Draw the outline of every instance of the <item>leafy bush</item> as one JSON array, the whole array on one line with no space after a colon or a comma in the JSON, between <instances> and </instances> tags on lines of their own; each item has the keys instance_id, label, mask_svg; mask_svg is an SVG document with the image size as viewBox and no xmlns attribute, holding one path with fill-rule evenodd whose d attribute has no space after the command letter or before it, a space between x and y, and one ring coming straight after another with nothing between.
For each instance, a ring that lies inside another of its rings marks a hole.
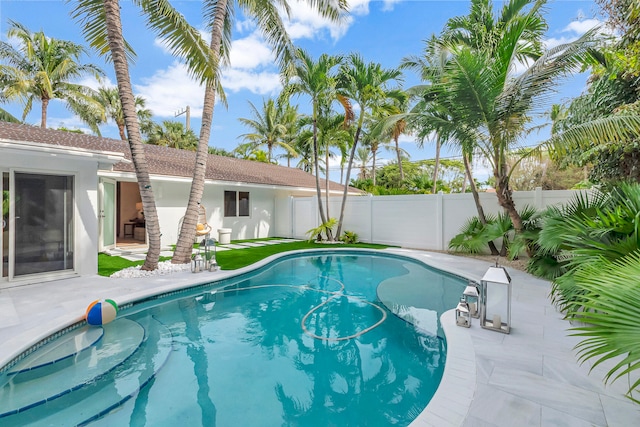
<instances>
[{"instance_id":1,"label":"leafy bush","mask_svg":"<svg viewBox=\"0 0 640 427\"><path fill-rule=\"evenodd\" d=\"M528 267L530 272L552 279L552 299L570 320L581 322L584 326L573 328L574 335L584 338L577 346L580 361L595 359L595 365L614 359L614 365L605 376L605 382L614 381L640 369L640 327L637 320L640 305L640 185L622 183L609 192L597 191L589 195L579 194L565 206L549 208L542 217L542 228L535 243L537 250ZM629 384L627 396L636 402L640 401L632 396L633 391L640 391L640 378Z\"/></svg>"},{"instance_id":2,"label":"leafy bush","mask_svg":"<svg viewBox=\"0 0 640 427\"><path fill-rule=\"evenodd\" d=\"M306 233L309 237L308 241L323 241L322 235L324 234L326 236L327 240L331 240L331 237L333 233L333 229L337 224L337 218L331 218L322 224L317 227L310 229Z\"/></svg>"},{"instance_id":3,"label":"leafy bush","mask_svg":"<svg viewBox=\"0 0 640 427\"><path fill-rule=\"evenodd\" d=\"M514 229L510 217L505 212L497 215L486 215L487 224L483 226L478 217L471 217L462 227L459 234L453 237L449 243L449 248L459 252L474 253L483 253L488 247L488 243L501 238L502 244L500 256L508 256L513 259L518 257L525 249L529 249L531 240L537 236L539 224L538 217L535 208L526 205L520 213L523 223L523 232L518 235L514 235Z\"/></svg>"},{"instance_id":4,"label":"leafy bush","mask_svg":"<svg viewBox=\"0 0 640 427\"><path fill-rule=\"evenodd\" d=\"M348 244L353 244L358 243L359 238L357 234L355 232L349 231L345 231L341 237L340 238L341 241Z\"/></svg>"}]
</instances>

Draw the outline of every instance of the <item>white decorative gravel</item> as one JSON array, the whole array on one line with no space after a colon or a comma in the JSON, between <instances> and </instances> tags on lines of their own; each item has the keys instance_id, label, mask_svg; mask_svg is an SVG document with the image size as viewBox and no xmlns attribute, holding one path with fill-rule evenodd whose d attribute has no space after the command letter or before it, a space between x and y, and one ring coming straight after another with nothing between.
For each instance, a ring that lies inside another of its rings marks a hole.
<instances>
[{"instance_id":1,"label":"white decorative gravel","mask_svg":"<svg viewBox=\"0 0 640 427\"><path fill-rule=\"evenodd\" d=\"M175 272L188 271L190 270L190 264L172 264L171 261L158 262L158 269L151 271L143 271L140 266L129 267L114 273L109 277L116 278L131 278L146 277L170 274Z\"/></svg>"}]
</instances>

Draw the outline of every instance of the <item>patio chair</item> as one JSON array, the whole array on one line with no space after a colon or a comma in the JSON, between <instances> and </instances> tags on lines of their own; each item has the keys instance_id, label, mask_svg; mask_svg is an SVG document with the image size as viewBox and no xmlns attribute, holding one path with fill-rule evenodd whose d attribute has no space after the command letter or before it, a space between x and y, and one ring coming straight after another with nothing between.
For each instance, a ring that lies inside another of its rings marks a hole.
<instances>
[{"instance_id":1,"label":"patio chair","mask_svg":"<svg viewBox=\"0 0 640 427\"><path fill-rule=\"evenodd\" d=\"M207 222L207 216L205 207L199 204L199 209L198 222L196 226L196 236L204 236L210 234L212 228Z\"/></svg>"}]
</instances>

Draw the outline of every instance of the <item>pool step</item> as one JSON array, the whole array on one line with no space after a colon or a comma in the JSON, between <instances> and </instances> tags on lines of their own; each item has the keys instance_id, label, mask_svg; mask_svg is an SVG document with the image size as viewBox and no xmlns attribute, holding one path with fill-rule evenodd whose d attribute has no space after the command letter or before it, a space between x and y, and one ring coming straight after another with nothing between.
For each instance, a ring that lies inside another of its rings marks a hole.
<instances>
[{"instance_id":1,"label":"pool step","mask_svg":"<svg viewBox=\"0 0 640 427\"><path fill-rule=\"evenodd\" d=\"M41 369L56 362L58 367L67 362L71 364L85 356L84 352L90 350L104 336L104 328L87 325L76 329L46 344L42 347L13 366L6 376L16 382L24 381L41 376L47 375L46 370Z\"/></svg>"},{"instance_id":2,"label":"pool step","mask_svg":"<svg viewBox=\"0 0 640 427\"><path fill-rule=\"evenodd\" d=\"M170 331L158 321L152 319L143 324L127 319L120 319L105 326L105 335L90 356L69 367L53 372L54 364L45 369L52 370L49 374L43 377L21 382L11 382L0 391L0 423L3 427L32 425L37 426L70 426L81 425L108 413L137 393L157 373L169 356L172 345L172 339Z\"/></svg>"},{"instance_id":3,"label":"pool step","mask_svg":"<svg viewBox=\"0 0 640 427\"><path fill-rule=\"evenodd\" d=\"M37 369L21 369L0 391L0 417L42 404L72 391L83 386L108 372L132 355L141 344L144 338L144 330L141 325L136 322L124 318L103 327L104 331L103 339L89 350L77 354L72 363L63 363L67 358L60 359L57 363L37 364L37 360L44 358L49 359L46 350L41 357L40 351L33 353L23 365L30 366L30 360L35 360Z\"/></svg>"}]
</instances>

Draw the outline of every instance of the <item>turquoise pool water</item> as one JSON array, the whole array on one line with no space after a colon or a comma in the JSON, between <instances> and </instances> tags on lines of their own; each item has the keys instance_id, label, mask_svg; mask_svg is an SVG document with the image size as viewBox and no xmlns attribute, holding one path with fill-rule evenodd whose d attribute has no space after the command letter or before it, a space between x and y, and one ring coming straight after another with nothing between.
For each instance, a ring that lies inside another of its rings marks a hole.
<instances>
[{"instance_id":1,"label":"turquoise pool water","mask_svg":"<svg viewBox=\"0 0 640 427\"><path fill-rule=\"evenodd\" d=\"M343 252L287 256L254 273L191 290L142 302L120 312L117 320L101 328L83 327L50 343L12 367L0 385L0 426L48 425L137 426L406 426L423 410L435 392L443 373L446 346L438 325L439 314L456 306L465 284L464 280L401 257Z\"/></svg>"}]
</instances>

